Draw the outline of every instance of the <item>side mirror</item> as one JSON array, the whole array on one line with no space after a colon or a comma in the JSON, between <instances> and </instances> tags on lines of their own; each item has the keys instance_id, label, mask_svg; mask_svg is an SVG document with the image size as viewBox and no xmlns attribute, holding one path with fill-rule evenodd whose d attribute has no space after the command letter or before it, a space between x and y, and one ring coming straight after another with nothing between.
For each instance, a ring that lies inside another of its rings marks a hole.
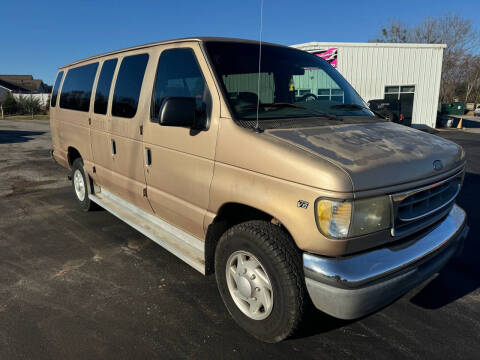
<instances>
[{"instance_id":1,"label":"side mirror","mask_svg":"<svg viewBox=\"0 0 480 360\"><path fill-rule=\"evenodd\" d=\"M193 128L196 123L196 102L194 98L188 97L169 97L164 100L159 112L158 117L160 125L165 126L188 127Z\"/></svg>"}]
</instances>

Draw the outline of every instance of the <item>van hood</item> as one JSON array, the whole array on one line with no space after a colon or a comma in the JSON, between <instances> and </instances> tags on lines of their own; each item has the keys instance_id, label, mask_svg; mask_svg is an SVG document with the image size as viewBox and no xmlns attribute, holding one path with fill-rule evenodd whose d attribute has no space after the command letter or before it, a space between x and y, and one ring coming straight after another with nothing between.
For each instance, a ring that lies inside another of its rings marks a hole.
<instances>
[{"instance_id":1,"label":"van hood","mask_svg":"<svg viewBox=\"0 0 480 360\"><path fill-rule=\"evenodd\" d=\"M335 164L345 170L351 177L354 191L361 191L402 184L439 175L463 164L465 157L463 149L455 143L433 135L401 125L389 122L379 123L348 124L307 128L265 130L266 134L299 147Z\"/></svg>"}]
</instances>

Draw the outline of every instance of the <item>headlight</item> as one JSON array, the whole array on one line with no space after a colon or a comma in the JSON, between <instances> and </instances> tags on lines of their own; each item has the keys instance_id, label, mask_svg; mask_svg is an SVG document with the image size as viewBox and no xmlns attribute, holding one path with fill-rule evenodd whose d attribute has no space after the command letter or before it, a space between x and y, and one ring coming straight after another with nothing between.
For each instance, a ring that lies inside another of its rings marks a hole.
<instances>
[{"instance_id":1,"label":"headlight","mask_svg":"<svg viewBox=\"0 0 480 360\"><path fill-rule=\"evenodd\" d=\"M317 223L320 230L324 235L339 238L347 237L350 226L351 218L351 209L352 207L350 202L344 201L344 202L326 199L317 200L316 209Z\"/></svg>"},{"instance_id":2,"label":"headlight","mask_svg":"<svg viewBox=\"0 0 480 360\"><path fill-rule=\"evenodd\" d=\"M346 201L326 199L319 199L316 203L316 216L319 229L325 236L336 238L344 238L358 236L386 229L390 226L390 199L386 196L353 201Z\"/></svg>"}]
</instances>

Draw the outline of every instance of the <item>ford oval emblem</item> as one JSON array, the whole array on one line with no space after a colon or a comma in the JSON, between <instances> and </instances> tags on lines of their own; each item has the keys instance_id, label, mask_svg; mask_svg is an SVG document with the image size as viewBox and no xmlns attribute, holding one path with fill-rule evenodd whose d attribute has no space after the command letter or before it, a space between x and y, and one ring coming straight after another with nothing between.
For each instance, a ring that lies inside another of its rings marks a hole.
<instances>
[{"instance_id":1,"label":"ford oval emblem","mask_svg":"<svg viewBox=\"0 0 480 360\"><path fill-rule=\"evenodd\" d=\"M443 165L441 161L442 160L436 160L433 162L433 166L434 170L439 171L443 169Z\"/></svg>"}]
</instances>

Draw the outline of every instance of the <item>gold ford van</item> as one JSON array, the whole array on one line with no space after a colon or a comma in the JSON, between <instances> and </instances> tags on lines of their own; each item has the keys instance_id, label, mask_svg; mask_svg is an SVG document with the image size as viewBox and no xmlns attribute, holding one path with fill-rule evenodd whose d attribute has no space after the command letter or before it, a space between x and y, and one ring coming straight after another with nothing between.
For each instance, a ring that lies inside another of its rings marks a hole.
<instances>
[{"instance_id":1,"label":"gold ford van","mask_svg":"<svg viewBox=\"0 0 480 360\"><path fill-rule=\"evenodd\" d=\"M387 121L373 113L346 80L323 59L299 50L272 44L262 44L259 69L259 42L232 39L194 38L153 43L92 57L60 68L51 97L51 127L54 159L72 172L73 193L81 207L87 211L97 204L118 217L205 275L215 273L220 294L230 314L242 328L263 341L277 342L291 335L299 326L309 303L332 316L344 319L358 318L385 306L435 273L455 254L467 232L465 212L454 203L464 178L465 154L461 147L447 140Z\"/></svg>"}]
</instances>

